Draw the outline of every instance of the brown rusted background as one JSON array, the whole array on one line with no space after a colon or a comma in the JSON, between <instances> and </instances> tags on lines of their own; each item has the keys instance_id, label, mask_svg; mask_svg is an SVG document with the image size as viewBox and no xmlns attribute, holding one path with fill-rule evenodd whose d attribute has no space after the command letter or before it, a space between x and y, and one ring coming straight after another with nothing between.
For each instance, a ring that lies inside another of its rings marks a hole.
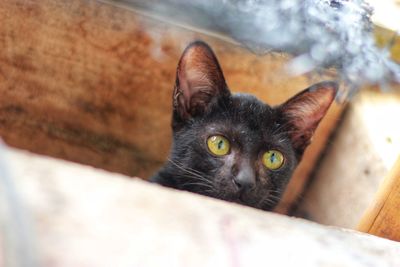
<instances>
[{"instance_id":1,"label":"brown rusted background","mask_svg":"<svg viewBox=\"0 0 400 267\"><path fill-rule=\"evenodd\" d=\"M169 124L170 120L172 87L174 82L176 65L183 48L191 41L202 38L213 47L220 61L231 90L252 93L271 104L277 104L322 78L290 77L283 72L283 67L288 58L283 55L271 55L258 56L232 43L200 32L195 29L189 30L128 10L93 1L74 0L70 1L52 0L33 1L21 0L1 0L0 8L0 135L10 145L39 153L90 165L119 173L147 178L162 164L168 154L171 134ZM287 194L287 203L291 203L298 195L339 116L341 108L335 105L319 128L314 143L307 153Z\"/></svg>"}]
</instances>

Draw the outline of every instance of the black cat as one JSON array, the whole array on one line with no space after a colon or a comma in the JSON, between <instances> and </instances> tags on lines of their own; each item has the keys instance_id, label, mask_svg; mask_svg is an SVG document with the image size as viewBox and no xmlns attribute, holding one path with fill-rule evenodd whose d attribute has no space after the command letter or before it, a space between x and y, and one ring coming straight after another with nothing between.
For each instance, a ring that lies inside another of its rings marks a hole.
<instances>
[{"instance_id":1,"label":"black cat","mask_svg":"<svg viewBox=\"0 0 400 267\"><path fill-rule=\"evenodd\" d=\"M203 42L198 41L189 45L184 51L177 68L176 82L173 94L173 114L172 118L173 144L168 161L157 174L149 180L165 186L197 193L266 210L272 210L279 201L288 182L319 122L323 117L336 95L337 85L333 82L322 82L314 85L296 95L281 105L273 107L263 103L253 96L245 94L231 94L227 86L220 66L210 47Z\"/></svg>"}]
</instances>

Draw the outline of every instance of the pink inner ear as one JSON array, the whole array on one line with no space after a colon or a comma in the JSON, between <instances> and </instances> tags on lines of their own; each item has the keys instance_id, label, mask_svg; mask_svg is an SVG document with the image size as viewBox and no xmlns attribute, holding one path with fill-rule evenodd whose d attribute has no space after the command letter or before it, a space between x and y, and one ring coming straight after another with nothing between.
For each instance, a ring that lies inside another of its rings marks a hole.
<instances>
[{"instance_id":1,"label":"pink inner ear","mask_svg":"<svg viewBox=\"0 0 400 267\"><path fill-rule=\"evenodd\" d=\"M200 91L204 91L208 88L212 88L214 85L207 75L202 71L198 68L188 67L178 73L180 82L180 86L187 103L189 104L191 97Z\"/></svg>"},{"instance_id":2,"label":"pink inner ear","mask_svg":"<svg viewBox=\"0 0 400 267\"><path fill-rule=\"evenodd\" d=\"M222 71L214 54L207 44L199 41L191 44L184 51L177 68L177 85L175 89L174 96L177 105L175 107L181 115L181 116L186 118L195 113L201 112L205 110L214 97L218 97L229 92L226 86Z\"/></svg>"},{"instance_id":3,"label":"pink inner ear","mask_svg":"<svg viewBox=\"0 0 400 267\"><path fill-rule=\"evenodd\" d=\"M283 114L288 118L290 124L294 129L290 129L290 135L294 146L298 149L304 149L308 144L316 128L321 120L325 115L335 96L337 88L336 84L331 82L325 82L314 85L310 88L305 90L292 98L282 105Z\"/></svg>"},{"instance_id":4,"label":"pink inner ear","mask_svg":"<svg viewBox=\"0 0 400 267\"><path fill-rule=\"evenodd\" d=\"M327 89L322 88L322 89L304 93L297 98L287 107L286 112L289 118L292 118L291 122L301 131L314 130L318 123L325 115L328 109L334 98L335 91Z\"/></svg>"},{"instance_id":5,"label":"pink inner ear","mask_svg":"<svg viewBox=\"0 0 400 267\"><path fill-rule=\"evenodd\" d=\"M189 46L187 50L184 53L180 61L178 68L178 77L180 86L183 94L188 101L192 96L201 91L219 90L217 89L223 86L225 82L222 72L216 59L209 47L202 43Z\"/></svg>"}]
</instances>

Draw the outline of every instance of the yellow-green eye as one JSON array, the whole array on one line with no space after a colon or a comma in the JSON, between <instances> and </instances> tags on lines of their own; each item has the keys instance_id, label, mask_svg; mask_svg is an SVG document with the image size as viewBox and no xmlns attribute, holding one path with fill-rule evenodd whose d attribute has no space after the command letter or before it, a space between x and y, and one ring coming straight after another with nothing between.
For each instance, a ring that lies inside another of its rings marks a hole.
<instances>
[{"instance_id":1,"label":"yellow-green eye","mask_svg":"<svg viewBox=\"0 0 400 267\"><path fill-rule=\"evenodd\" d=\"M212 136L207 139L207 145L209 149L214 155L221 156L228 154L230 150L230 145L228 140L224 137L219 135L214 135L216 136Z\"/></svg>"},{"instance_id":2,"label":"yellow-green eye","mask_svg":"<svg viewBox=\"0 0 400 267\"><path fill-rule=\"evenodd\" d=\"M263 154L262 161L265 166L266 167L271 170L275 170L280 168L283 165L284 161L284 157L282 153L276 150L270 150Z\"/></svg>"}]
</instances>

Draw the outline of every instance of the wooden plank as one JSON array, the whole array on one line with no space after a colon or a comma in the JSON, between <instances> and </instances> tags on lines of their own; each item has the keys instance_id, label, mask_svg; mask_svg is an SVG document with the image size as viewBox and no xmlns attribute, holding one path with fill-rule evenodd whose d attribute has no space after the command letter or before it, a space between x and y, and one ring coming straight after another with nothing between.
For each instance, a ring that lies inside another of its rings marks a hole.
<instances>
[{"instance_id":1,"label":"wooden plank","mask_svg":"<svg viewBox=\"0 0 400 267\"><path fill-rule=\"evenodd\" d=\"M204 39L214 48L224 70L228 83L233 91L252 93L271 104L278 104L313 83L327 78L321 75L312 78L304 76L288 77L282 70L288 60L288 56L272 54L258 57L243 48L193 29L187 29L148 17L135 12L95 1L74 0L70 1L52 0L35 1L17 0L1 0L0 5L0 92L0 136L10 145L43 154L65 159L132 176L148 177L160 166L167 156L171 140L170 126L171 96L177 62L184 47L195 39ZM333 107L324 121L297 171L285 199L283 212L291 205L300 192L341 112L341 107Z\"/></svg>"},{"instance_id":2,"label":"wooden plank","mask_svg":"<svg viewBox=\"0 0 400 267\"><path fill-rule=\"evenodd\" d=\"M400 241L400 156L394 166L385 178L376 195L375 198L362 217L358 226L359 231L365 232L397 241Z\"/></svg>"},{"instance_id":3,"label":"wooden plank","mask_svg":"<svg viewBox=\"0 0 400 267\"><path fill-rule=\"evenodd\" d=\"M319 267L335 266L348 267L368 266L391 267L400 266L400 245L396 242L345 229L328 227L304 220L262 211L240 205L185 192L165 188L142 181L67 162L10 149L5 151L0 148L0 155L8 160L1 165L9 167L18 197L24 212L26 221L31 222L26 229L17 228L14 222L19 219L8 214L6 209L0 209L0 236L6 237L0 245L0 249L5 246L5 263L0 265L9 267L32 266L54 267L61 266L83 266L90 267L113 266L165 266L190 267L219 266L267 266L278 266L283 267L296 266ZM9 237L13 236L31 252L30 263L26 254L10 246ZM4 187L0 186L0 206L11 203L4 199ZM25 235L17 235L24 229Z\"/></svg>"}]
</instances>

